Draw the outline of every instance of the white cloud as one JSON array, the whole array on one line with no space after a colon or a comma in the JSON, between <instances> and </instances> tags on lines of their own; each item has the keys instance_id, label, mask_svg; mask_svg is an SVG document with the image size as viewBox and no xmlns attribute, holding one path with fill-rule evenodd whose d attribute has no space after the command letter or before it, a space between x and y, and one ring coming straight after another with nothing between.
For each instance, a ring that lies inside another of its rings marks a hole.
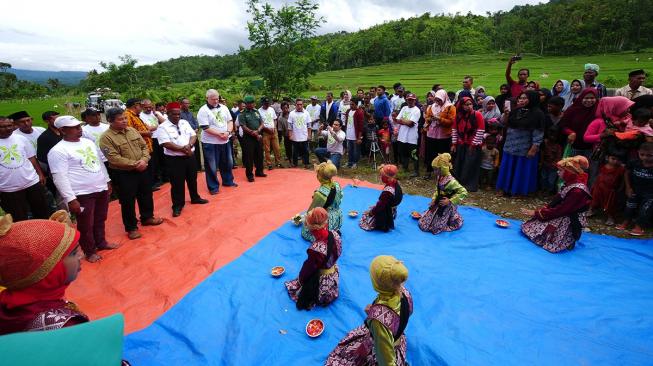
<instances>
[{"instance_id":1,"label":"white cloud","mask_svg":"<svg viewBox=\"0 0 653 366\"><path fill-rule=\"evenodd\" d=\"M245 0L232 0L212 1L192 0L151 3L131 0L114 0L107 2L90 2L86 0L67 0L38 4L31 1L13 2L11 8L12 16L6 16L0 24L0 47L4 52L0 57L0 61L11 63L16 68L47 70L74 70L85 71L99 67L100 60L118 62L118 56L128 54L138 59L140 64L148 64L184 55L209 55L234 53L240 45L248 46L246 23L249 17L245 10ZM403 0L395 0L391 3L366 0L354 2L343 0L321 0L319 13L327 20L318 32L354 31L387 21L421 14L428 11L432 14L460 12L482 14L488 11L508 10L515 5L540 2L533 0L502 0L489 2L482 0L432 0L419 2ZM285 1L273 0L273 4L277 6Z\"/></svg>"}]
</instances>

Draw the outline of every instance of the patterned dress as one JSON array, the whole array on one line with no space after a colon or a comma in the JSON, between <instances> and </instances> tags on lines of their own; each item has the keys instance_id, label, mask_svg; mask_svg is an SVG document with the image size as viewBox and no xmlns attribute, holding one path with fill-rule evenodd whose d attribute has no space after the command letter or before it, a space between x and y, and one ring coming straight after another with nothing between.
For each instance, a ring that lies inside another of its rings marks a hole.
<instances>
[{"instance_id":1,"label":"patterned dress","mask_svg":"<svg viewBox=\"0 0 653 366\"><path fill-rule=\"evenodd\" d=\"M335 182L328 184L322 184L314 193L312 202L309 208L309 210L316 207L322 207L327 210L329 218L328 229L331 230L341 230L343 214L340 205L343 197L343 193L339 183ZM309 229L304 224L301 235L304 239L311 242L315 240Z\"/></svg>"},{"instance_id":2,"label":"patterned dress","mask_svg":"<svg viewBox=\"0 0 653 366\"><path fill-rule=\"evenodd\" d=\"M582 183L576 183L564 187L560 193L554 197L553 201L543 208L536 211L535 216L522 224L521 229L526 236L537 245L552 253L573 249L576 241L580 238L583 228L587 225L586 216L591 200L591 196L588 187Z\"/></svg>"},{"instance_id":3,"label":"patterned dress","mask_svg":"<svg viewBox=\"0 0 653 366\"><path fill-rule=\"evenodd\" d=\"M421 230L435 234L445 231L454 231L460 229L463 224L463 220L457 211L456 205L460 204L467 196L467 191L452 175L448 175L439 179L438 188L433 197L434 204L425 212L419 220L418 225ZM439 206L437 203L439 199L446 197L452 202L446 206Z\"/></svg>"},{"instance_id":4,"label":"patterned dress","mask_svg":"<svg viewBox=\"0 0 653 366\"><path fill-rule=\"evenodd\" d=\"M339 296L339 271L336 263L342 252L342 245L340 235L335 231L329 231L327 239L314 241L307 251L308 257L303 265L298 278L285 283L290 298L297 303L297 307L301 309L309 309L316 305L325 306L334 301Z\"/></svg>"},{"instance_id":5,"label":"patterned dress","mask_svg":"<svg viewBox=\"0 0 653 366\"><path fill-rule=\"evenodd\" d=\"M379 304L373 304L366 309L367 317L364 324L351 331L340 341L336 347L330 354L325 362L325 366L377 366L377 358L374 346L374 338L369 328L371 320L376 320L389 330L393 336L392 343L394 347L395 362L397 366L407 365L406 354L407 345L405 336L403 331L413 310L413 302L410 293L404 288L402 288L402 303L400 313L396 312L388 306ZM401 313L405 311L407 311L402 318Z\"/></svg>"},{"instance_id":6,"label":"patterned dress","mask_svg":"<svg viewBox=\"0 0 653 366\"><path fill-rule=\"evenodd\" d=\"M25 330L28 331L40 331L61 329L69 323L75 324L84 323L89 321L88 317L77 309L76 305L67 301L63 307L51 309L37 314L33 320L28 324Z\"/></svg>"},{"instance_id":7,"label":"patterned dress","mask_svg":"<svg viewBox=\"0 0 653 366\"><path fill-rule=\"evenodd\" d=\"M401 187L398 181L396 181L385 186L375 206L370 207L370 209L364 212L358 225L363 229L367 231L377 230L387 232L391 229L394 229L394 220L397 214L397 207L402 201L403 195Z\"/></svg>"}]
</instances>

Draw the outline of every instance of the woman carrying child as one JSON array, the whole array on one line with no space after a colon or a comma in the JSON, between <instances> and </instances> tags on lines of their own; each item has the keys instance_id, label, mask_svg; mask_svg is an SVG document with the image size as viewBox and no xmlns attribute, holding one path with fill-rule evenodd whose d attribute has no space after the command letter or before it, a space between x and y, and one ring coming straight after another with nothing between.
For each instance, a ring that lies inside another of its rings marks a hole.
<instances>
[{"instance_id":1,"label":"woman carrying child","mask_svg":"<svg viewBox=\"0 0 653 366\"><path fill-rule=\"evenodd\" d=\"M581 234L586 224L585 214L590 205L591 197L587 182L588 177L585 171L589 166L588 159L579 155L561 160L557 163L559 176L564 182L564 186L548 205L537 210L521 209L522 213L532 218L522 224L521 231L535 244L552 253L573 249L576 241L580 239Z\"/></svg>"},{"instance_id":2,"label":"woman carrying child","mask_svg":"<svg viewBox=\"0 0 653 366\"><path fill-rule=\"evenodd\" d=\"M466 189L451 175L450 170L452 168L451 159L451 155L447 153L439 154L432 162L432 165L436 178L437 189L427 211L423 214L418 223L420 230L437 234L444 231L454 231L462 228L463 220L456 208L466 197L468 193Z\"/></svg>"},{"instance_id":3,"label":"woman carrying child","mask_svg":"<svg viewBox=\"0 0 653 366\"><path fill-rule=\"evenodd\" d=\"M367 231L377 230L387 232L394 228L394 219L397 213L397 207L401 202L403 197L403 193L400 185L396 177L398 170L395 165L382 165L379 170L381 180L385 185L379 198L375 206L371 207L368 211L364 212L359 223L360 227Z\"/></svg>"},{"instance_id":4,"label":"woman carrying child","mask_svg":"<svg viewBox=\"0 0 653 366\"><path fill-rule=\"evenodd\" d=\"M336 263L342 252L342 245L339 233L333 230L328 230L327 225L329 218L327 211L320 206L309 211L305 219L305 227L309 228L312 235L315 239L307 251L308 257L303 264L298 278L285 283L289 295L299 309L309 310L316 305L325 306L331 303L338 297L339 271Z\"/></svg>"},{"instance_id":5,"label":"woman carrying child","mask_svg":"<svg viewBox=\"0 0 653 366\"><path fill-rule=\"evenodd\" d=\"M407 365L406 351L407 347L406 338L404 332L413 310L413 302L410 292L403 286L408 277L408 270L402 262L391 256L381 255L373 260L370 267L370 275L373 286L378 295L372 304L367 306L365 310L367 316L363 324L351 331L341 340L325 362L325 366L372 366L383 365L402 366Z\"/></svg>"}]
</instances>

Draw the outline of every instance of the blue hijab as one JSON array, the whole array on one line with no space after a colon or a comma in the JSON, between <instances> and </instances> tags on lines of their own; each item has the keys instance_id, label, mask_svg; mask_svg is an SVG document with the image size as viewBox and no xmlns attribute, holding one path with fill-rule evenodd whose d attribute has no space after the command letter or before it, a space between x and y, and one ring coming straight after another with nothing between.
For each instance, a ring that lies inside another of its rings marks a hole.
<instances>
[{"instance_id":1,"label":"blue hijab","mask_svg":"<svg viewBox=\"0 0 653 366\"><path fill-rule=\"evenodd\" d=\"M555 96L559 96L564 98L565 97L571 93L570 85L569 81L561 79L555 82L551 90L554 97ZM563 86L563 89L558 95L555 86L558 82L562 82Z\"/></svg>"}]
</instances>

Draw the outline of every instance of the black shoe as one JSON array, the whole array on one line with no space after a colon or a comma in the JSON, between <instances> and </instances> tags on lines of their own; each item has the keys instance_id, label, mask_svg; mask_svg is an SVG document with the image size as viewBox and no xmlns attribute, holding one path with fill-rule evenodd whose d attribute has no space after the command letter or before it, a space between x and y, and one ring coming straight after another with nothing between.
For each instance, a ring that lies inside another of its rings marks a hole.
<instances>
[{"instance_id":1,"label":"black shoe","mask_svg":"<svg viewBox=\"0 0 653 366\"><path fill-rule=\"evenodd\" d=\"M209 191L210 195L216 195L220 192L218 191L210 191L210 193Z\"/></svg>"},{"instance_id":2,"label":"black shoe","mask_svg":"<svg viewBox=\"0 0 653 366\"><path fill-rule=\"evenodd\" d=\"M191 204L205 204L209 203L209 201L200 197L200 198L193 200L191 200Z\"/></svg>"},{"instance_id":3,"label":"black shoe","mask_svg":"<svg viewBox=\"0 0 653 366\"><path fill-rule=\"evenodd\" d=\"M234 183L227 185L223 184L223 187L238 187L238 184L234 182Z\"/></svg>"},{"instance_id":4,"label":"black shoe","mask_svg":"<svg viewBox=\"0 0 653 366\"><path fill-rule=\"evenodd\" d=\"M174 217L177 217L181 215L181 208L175 208L174 210L173 208L173 212L172 216Z\"/></svg>"},{"instance_id":5,"label":"black shoe","mask_svg":"<svg viewBox=\"0 0 653 366\"><path fill-rule=\"evenodd\" d=\"M255 178L254 180L254 177L247 177L248 182L254 182Z\"/></svg>"},{"instance_id":6,"label":"black shoe","mask_svg":"<svg viewBox=\"0 0 653 366\"><path fill-rule=\"evenodd\" d=\"M259 173L261 174L255 174L256 177L267 177L267 174L263 173Z\"/></svg>"}]
</instances>

